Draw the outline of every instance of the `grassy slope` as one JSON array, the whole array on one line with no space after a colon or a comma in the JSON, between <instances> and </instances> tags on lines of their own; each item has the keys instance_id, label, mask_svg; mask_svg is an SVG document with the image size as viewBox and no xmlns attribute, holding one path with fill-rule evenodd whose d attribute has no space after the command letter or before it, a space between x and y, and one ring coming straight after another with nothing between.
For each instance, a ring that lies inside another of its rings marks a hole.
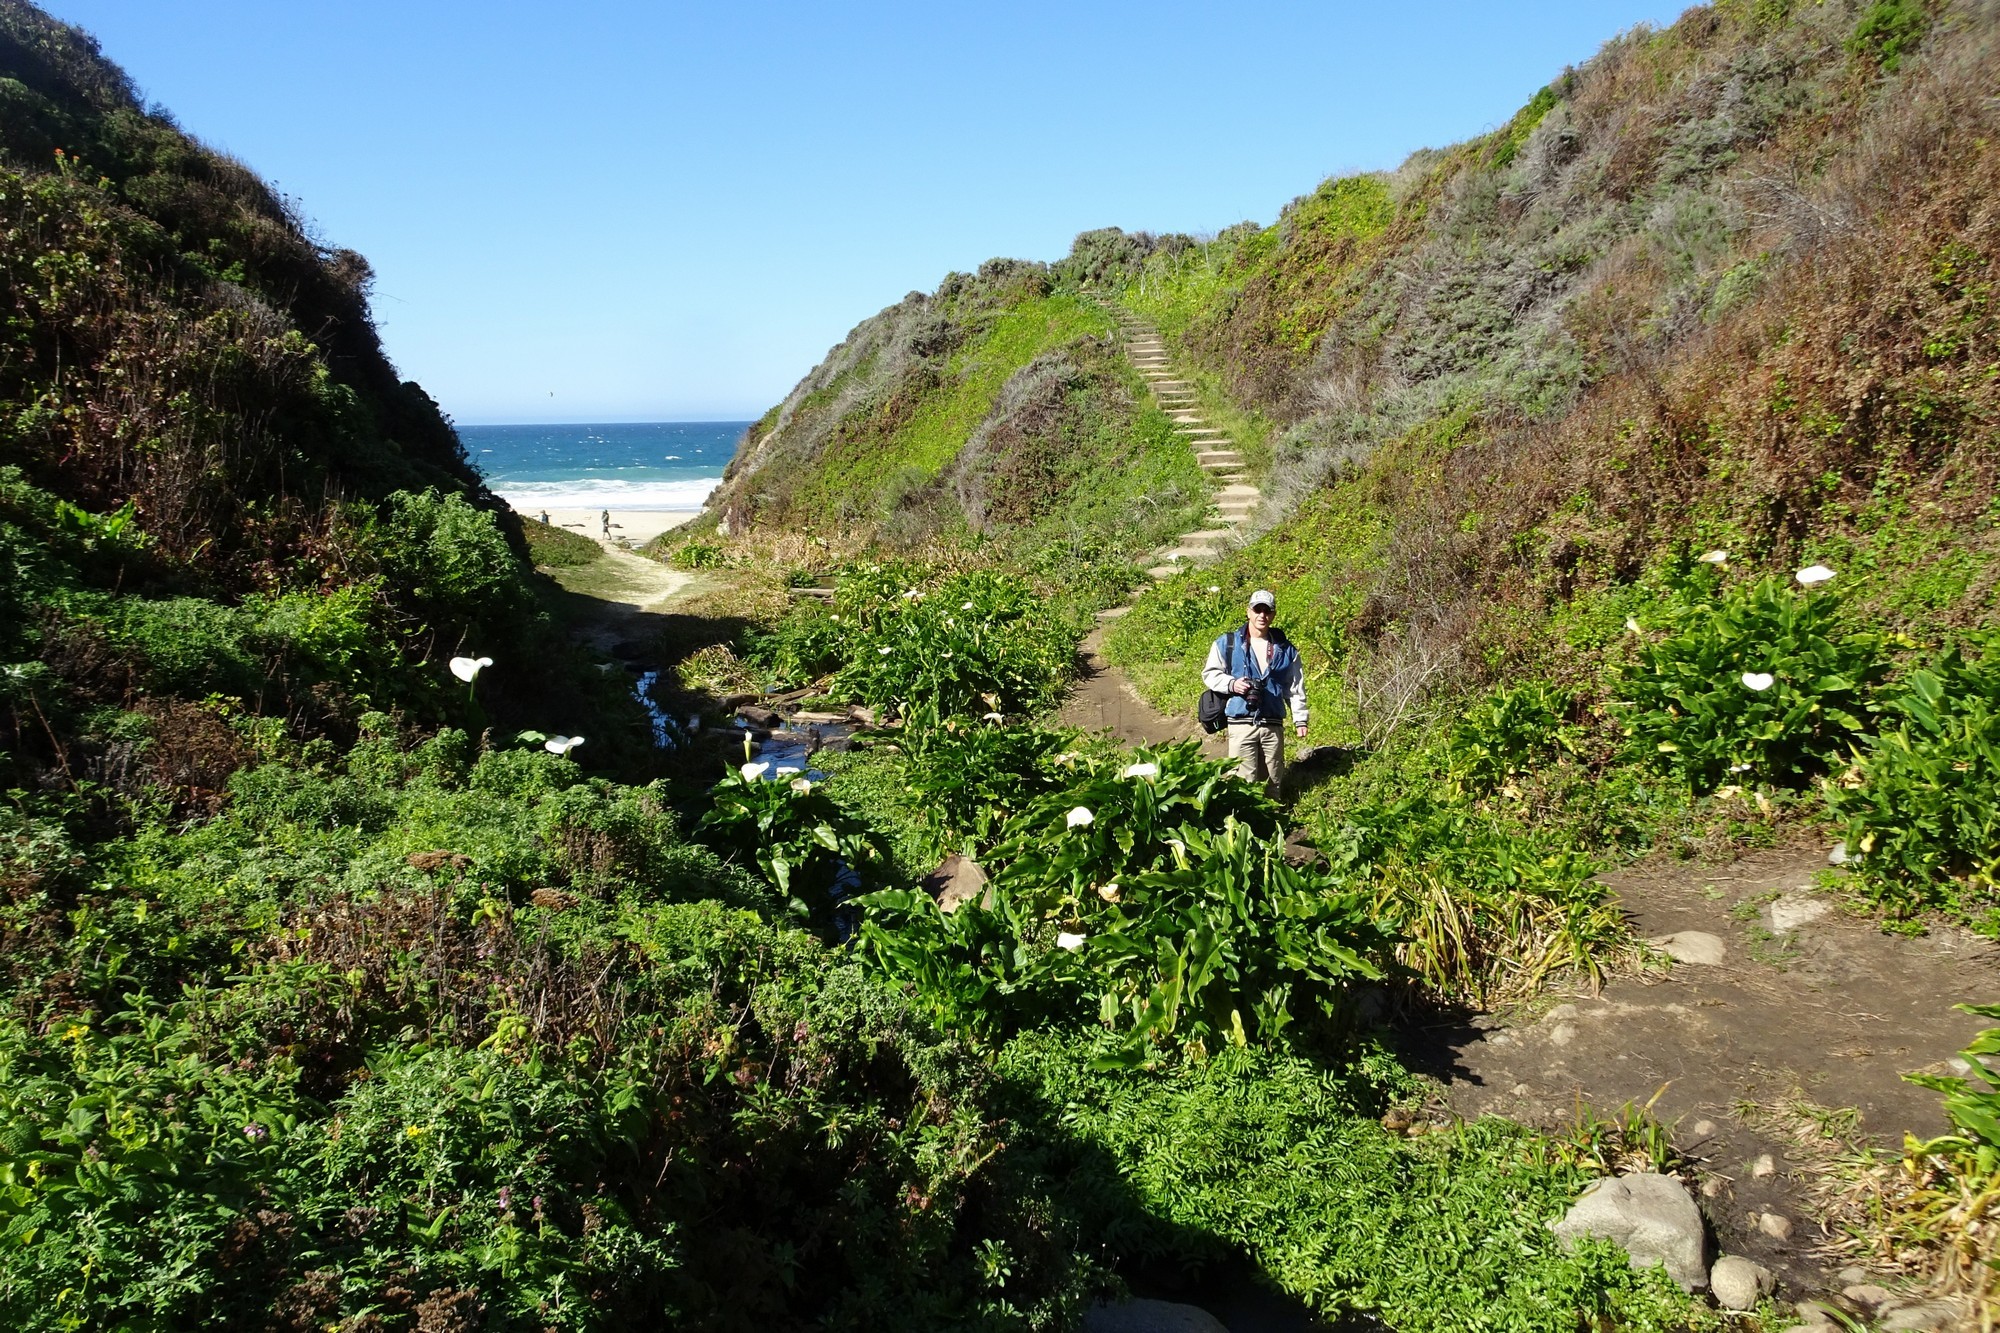
<instances>
[{"instance_id":1,"label":"grassy slope","mask_svg":"<svg viewBox=\"0 0 2000 1333\"><path fill-rule=\"evenodd\" d=\"M1888 74L1856 33L1866 6L1696 10L1670 31L1621 39L1490 138L1415 159L1386 183L1394 216L1330 246L1307 220L1343 191L1382 198L1379 178L1330 183L1265 230L1239 229L1198 250L1156 255L1126 281L1126 302L1156 318L1188 359L1286 427L1273 482L1288 505L1262 540L1203 577L1223 593L1165 585L1116 628L1110 648L1158 704L1191 708L1199 648L1230 622L1248 586L1276 585L1285 621L1317 660L1321 741L1380 740L1394 719L1362 716L1358 699L1409 665L1415 639L1447 661L1419 714L1450 709L1455 690L1545 676L1600 692L1623 652L1615 627L1646 600L1645 579L1676 551L1729 548L1740 578L1826 561L1878 622L1932 645L1995 614L1994 323L1987 301L1995 258L1990 128L1971 91L1992 68L1991 29L1970 10L1948 10L1930 29L1924 54ZM1775 176L1806 155L1825 166L1793 186Z\"/></svg>"}]
</instances>

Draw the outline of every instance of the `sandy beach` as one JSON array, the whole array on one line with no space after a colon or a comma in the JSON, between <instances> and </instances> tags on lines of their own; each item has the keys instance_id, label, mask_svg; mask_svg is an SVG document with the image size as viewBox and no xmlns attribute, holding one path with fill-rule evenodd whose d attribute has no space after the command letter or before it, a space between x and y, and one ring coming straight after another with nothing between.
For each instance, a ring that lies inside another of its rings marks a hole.
<instances>
[{"instance_id":1,"label":"sandy beach","mask_svg":"<svg viewBox=\"0 0 2000 1333\"><path fill-rule=\"evenodd\" d=\"M611 509L610 514L610 539L636 547L641 546L660 534L688 522L699 514L699 509L664 510ZM604 538L601 509L551 508L545 511L550 524L599 540ZM516 509L528 519L540 519L545 512L539 509L524 511Z\"/></svg>"}]
</instances>

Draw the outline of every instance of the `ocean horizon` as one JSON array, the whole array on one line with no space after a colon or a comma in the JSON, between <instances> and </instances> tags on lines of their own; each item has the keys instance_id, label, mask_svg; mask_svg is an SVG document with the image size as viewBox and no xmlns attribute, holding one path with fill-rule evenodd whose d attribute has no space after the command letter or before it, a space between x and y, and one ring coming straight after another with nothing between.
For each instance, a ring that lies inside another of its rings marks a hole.
<instances>
[{"instance_id":1,"label":"ocean horizon","mask_svg":"<svg viewBox=\"0 0 2000 1333\"><path fill-rule=\"evenodd\" d=\"M698 510L716 486L744 431L753 423L745 422L674 422L489 425L456 427L469 458L493 491L519 511L571 508L652 511Z\"/></svg>"}]
</instances>

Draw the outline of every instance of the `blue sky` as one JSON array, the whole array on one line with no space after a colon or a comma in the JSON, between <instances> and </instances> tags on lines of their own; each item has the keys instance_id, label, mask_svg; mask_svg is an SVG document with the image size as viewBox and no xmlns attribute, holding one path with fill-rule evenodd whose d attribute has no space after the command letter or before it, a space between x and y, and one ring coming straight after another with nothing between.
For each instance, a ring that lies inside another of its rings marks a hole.
<instances>
[{"instance_id":1,"label":"blue sky","mask_svg":"<svg viewBox=\"0 0 2000 1333\"><path fill-rule=\"evenodd\" d=\"M746 418L758 416L858 321L906 293L995 255L1055 260L1086 227L1209 232L1247 218L1263 222L1328 174L1395 166L1413 149L1458 141L1501 123L1541 85L1635 22L1670 23L1682 6L1650 0L1551 0L1547 3L1263 4L1242 9L1178 3L832 4L523 3L512 0L44 0L50 11L93 32L151 100L300 199L328 243L361 250L377 268L376 313L392 356L462 423Z\"/></svg>"}]
</instances>

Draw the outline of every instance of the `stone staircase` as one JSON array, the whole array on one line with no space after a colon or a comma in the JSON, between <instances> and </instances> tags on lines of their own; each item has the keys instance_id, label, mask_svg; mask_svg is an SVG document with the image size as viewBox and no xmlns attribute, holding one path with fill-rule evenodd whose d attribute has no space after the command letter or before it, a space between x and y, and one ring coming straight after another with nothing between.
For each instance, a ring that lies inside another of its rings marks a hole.
<instances>
[{"instance_id":1,"label":"stone staircase","mask_svg":"<svg viewBox=\"0 0 2000 1333\"><path fill-rule=\"evenodd\" d=\"M1146 572L1154 580L1164 579L1218 558L1261 501L1261 490L1244 478L1243 461L1229 436L1205 420L1192 385L1176 376L1156 329L1125 311L1114 311L1125 353L1163 409L1195 452L1197 463L1219 483L1210 525L1182 534L1173 544L1155 553L1155 563ZM1123 615L1130 606L1119 606L1099 613L1101 621Z\"/></svg>"}]
</instances>

